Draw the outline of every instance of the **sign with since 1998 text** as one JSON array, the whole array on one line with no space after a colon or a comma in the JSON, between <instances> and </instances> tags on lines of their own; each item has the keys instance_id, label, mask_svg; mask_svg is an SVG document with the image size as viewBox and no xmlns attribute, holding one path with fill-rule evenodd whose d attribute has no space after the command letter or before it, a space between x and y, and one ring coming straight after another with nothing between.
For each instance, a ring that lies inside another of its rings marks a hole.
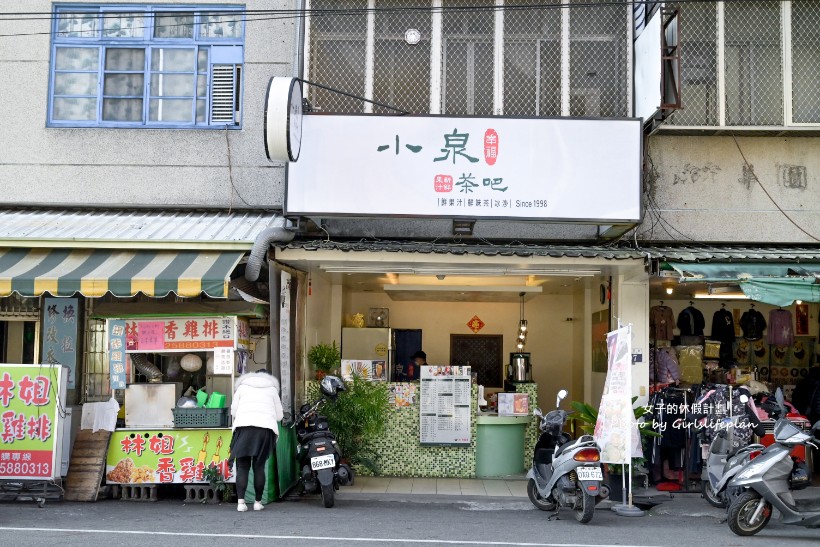
<instances>
[{"instance_id":1,"label":"sign with since 1998 text","mask_svg":"<svg viewBox=\"0 0 820 547\"><path fill-rule=\"evenodd\" d=\"M310 115L304 117L300 162L287 165L286 214L341 216L489 218L614 223L640 220L641 123L639 119L596 120L571 118L555 119L489 117Z\"/></svg>"}]
</instances>

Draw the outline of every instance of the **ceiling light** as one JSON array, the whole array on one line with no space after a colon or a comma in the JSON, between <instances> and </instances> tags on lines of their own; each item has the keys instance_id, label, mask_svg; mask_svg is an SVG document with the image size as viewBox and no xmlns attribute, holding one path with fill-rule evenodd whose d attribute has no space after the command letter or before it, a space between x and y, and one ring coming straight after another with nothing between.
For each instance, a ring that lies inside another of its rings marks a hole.
<instances>
[{"instance_id":1,"label":"ceiling light","mask_svg":"<svg viewBox=\"0 0 820 547\"><path fill-rule=\"evenodd\" d=\"M665 288L665 290L667 295L672 295L674 291L674 288L670 286L669 286Z\"/></svg>"},{"instance_id":2,"label":"ceiling light","mask_svg":"<svg viewBox=\"0 0 820 547\"><path fill-rule=\"evenodd\" d=\"M699 293L695 293L693 298L700 299L727 300L747 300L750 298L748 296L742 293L727 293L719 294Z\"/></svg>"},{"instance_id":3,"label":"ceiling light","mask_svg":"<svg viewBox=\"0 0 820 547\"><path fill-rule=\"evenodd\" d=\"M795 300L795 303L798 305L800 305L804 302L801 300Z\"/></svg>"}]
</instances>

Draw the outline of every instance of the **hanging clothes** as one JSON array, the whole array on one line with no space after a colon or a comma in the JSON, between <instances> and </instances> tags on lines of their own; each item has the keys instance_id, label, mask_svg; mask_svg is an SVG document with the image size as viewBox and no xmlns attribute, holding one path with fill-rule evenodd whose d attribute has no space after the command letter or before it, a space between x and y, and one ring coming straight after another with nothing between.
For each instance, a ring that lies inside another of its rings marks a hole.
<instances>
[{"instance_id":1,"label":"hanging clothes","mask_svg":"<svg viewBox=\"0 0 820 547\"><path fill-rule=\"evenodd\" d=\"M712 319L712 324L711 339L715 340L720 342L719 361L722 368L730 368L734 365L733 350L733 345L735 338L735 327L733 314L724 308L722 308L715 312Z\"/></svg>"},{"instance_id":2,"label":"hanging clothes","mask_svg":"<svg viewBox=\"0 0 820 547\"><path fill-rule=\"evenodd\" d=\"M703 336L704 334L705 320L703 314L696 308L690 305L681 312L678 317L677 323L681 336Z\"/></svg>"},{"instance_id":3,"label":"hanging clothes","mask_svg":"<svg viewBox=\"0 0 820 547\"><path fill-rule=\"evenodd\" d=\"M791 346L794 342L794 336L792 319L792 315L789 310L781 309L772 309L769 314L769 323L767 333L767 342L772 345Z\"/></svg>"},{"instance_id":4,"label":"hanging clothes","mask_svg":"<svg viewBox=\"0 0 820 547\"><path fill-rule=\"evenodd\" d=\"M752 308L743 313L740 320L740 325L743 332L743 337L747 340L758 340L762 338L767 326L765 318L760 312L753 308Z\"/></svg>"},{"instance_id":5,"label":"hanging clothes","mask_svg":"<svg viewBox=\"0 0 820 547\"><path fill-rule=\"evenodd\" d=\"M659 340L672 340L674 336L673 332L674 326L674 315L671 308L663 305L653 306L650 310L650 331L649 335L650 339Z\"/></svg>"}]
</instances>

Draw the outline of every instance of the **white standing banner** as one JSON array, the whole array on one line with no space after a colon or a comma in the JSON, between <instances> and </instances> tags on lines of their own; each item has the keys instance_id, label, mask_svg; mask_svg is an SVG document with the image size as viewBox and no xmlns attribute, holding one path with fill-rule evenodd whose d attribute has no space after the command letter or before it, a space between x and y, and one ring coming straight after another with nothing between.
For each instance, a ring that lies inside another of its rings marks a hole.
<instances>
[{"instance_id":1,"label":"white standing banner","mask_svg":"<svg viewBox=\"0 0 820 547\"><path fill-rule=\"evenodd\" d=\"M608 371L595 429L594 437L601 450L601 461L605 463L618 464L629 464L632 457L642 457L639 432L632 405L631 368L632 350L630 327L623 327L607 334Z\"/></svg>"},{"instance_id":2,"label":"white standing banner","mask_svg":"<svg viewBox=\"0 0 820 547\"><path fill-rule=\"evenodd\" d=\"M291 325L290 321L291 305L291 274L282 270L280 277L279 341L278 345L279 349L279 357L280 391L281 401L284 409L289 413L292 403L292 398L291 361L290 357L291 351Z\"/></svg>"},{"instance_id":3,"label":"white standing banner","mask_svg":"<svg viewBox=\"0 0 820 547\"><path fill-rule=\"evenodd\" d=\"M616 119L538 118L342 115L304 115L300 162L287 164L286 215L479 218L592 222L631 222L640 220L642 122L638 119Z\"/></svg>"}]
</instances>

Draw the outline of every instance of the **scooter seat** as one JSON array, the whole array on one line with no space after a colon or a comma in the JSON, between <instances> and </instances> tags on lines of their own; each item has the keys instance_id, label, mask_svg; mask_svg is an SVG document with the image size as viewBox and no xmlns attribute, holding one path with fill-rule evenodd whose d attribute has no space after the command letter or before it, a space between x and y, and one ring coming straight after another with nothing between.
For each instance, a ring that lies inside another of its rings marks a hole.
<instances>
[{"instance_id":1,"label":"scooter seat","mask_svg":"<svg viewBox=\"0 0 820 547\"><path fill-rule=\"evenodd\" d=\"M554 450L550 448L539 448L535 450L534 460L538 464L548 464L552 462Z\"/></svg>"},{"instance_id":2,"label":"scooter seat","mask_svg":"<svg viewBox=\"0 0 820 547\"><path fill-rule=\"evenodd\" d=\"M564 450L566 448L573 443L571 442L573 441L567 441L559 446L555 451L554 456L555 457L557 458Z\"/></svg>"}]
</instances>

